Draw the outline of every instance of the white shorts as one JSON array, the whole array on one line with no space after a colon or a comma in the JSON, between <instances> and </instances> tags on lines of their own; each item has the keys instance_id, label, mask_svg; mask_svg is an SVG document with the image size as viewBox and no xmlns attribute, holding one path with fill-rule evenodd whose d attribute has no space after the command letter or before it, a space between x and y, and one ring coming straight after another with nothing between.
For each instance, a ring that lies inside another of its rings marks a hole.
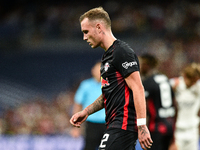
<instances>
[{"instance_id":1,"label":"white shorts","mask_svg":"<svg viewBox=\"0 0 200 150\"><path fill-rule=\"evenodd\" d=\"M178 150L198 150L199 142L199 132L198 128L182 129L177 128L175 131L175 137L176 143L178 147Z\"/></svg>"}]
</instances>

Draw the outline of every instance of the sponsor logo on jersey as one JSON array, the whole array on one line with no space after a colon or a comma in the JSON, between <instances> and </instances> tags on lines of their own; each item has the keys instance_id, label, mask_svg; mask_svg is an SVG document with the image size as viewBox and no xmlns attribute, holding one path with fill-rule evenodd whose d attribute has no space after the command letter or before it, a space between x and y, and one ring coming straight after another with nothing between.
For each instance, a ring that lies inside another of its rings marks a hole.
<instances>
[{"instance_id":1,"label":"sponsor logo on jersey","mask_svg":"<svg viewBox=\"0 0 200 150\"><path fill-rule=\"evenodd\" d=\"M104 69L106 72L110 66L108 62L106 64L105 62Z\"/></svg>"},{"instance_id":2,"label":"sponsor logo on jersey","mask_svg":"<svg viewBox=\"0 0 200 150\"><path fill-rule=\"evenodd\" d=\"M101 76L101 87L105 87L110 85L108 79L109 78L103 79Z\"/></svg>"},{"instance_id":3,"label":"sponsor logo on jersey","mask_svg":"<svg viewBox=\"0 0 200 150\"><path fill-rule=\"evenodd\" d=\"M121 65L126 69L128 69L128 67L131 67L138 64L137 63L136 61L133 62L125 62Z\"/></svg>"}]
</instances>

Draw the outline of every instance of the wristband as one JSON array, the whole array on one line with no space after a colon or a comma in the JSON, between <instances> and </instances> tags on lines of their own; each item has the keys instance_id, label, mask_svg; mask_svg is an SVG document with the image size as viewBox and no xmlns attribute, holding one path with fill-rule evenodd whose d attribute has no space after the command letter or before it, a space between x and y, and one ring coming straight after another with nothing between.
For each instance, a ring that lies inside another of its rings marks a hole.
<instances>
[{"instance_id":1,"label":"wristband","mask_svg":"<svg viewBox=\"0 0 200 150\"><path fill-rule=\"evenodd\" d=\"M138 119L137 120L137 126L146 125L146 118L140 118Z\"/></svg>"}]
</instances>

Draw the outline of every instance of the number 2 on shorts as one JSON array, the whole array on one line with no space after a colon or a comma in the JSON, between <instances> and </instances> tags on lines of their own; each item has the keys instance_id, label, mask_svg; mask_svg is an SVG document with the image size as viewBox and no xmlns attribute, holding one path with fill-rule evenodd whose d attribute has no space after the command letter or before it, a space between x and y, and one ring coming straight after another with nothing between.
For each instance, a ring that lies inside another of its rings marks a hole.
<instances>
[{"instance_id":1,"label":"number 2 on shorts","mask_svg":"<svg viewBox=\"0 0 200 150\"><path fill-rule=\"evenodd\" d=\"M106 146L107 145L103 143L106 142L108 140L109 136L110 135L106 133L106 134L103 135L103 139L102 139L99 147L101 148L105 148Z\"/></svg>"}]
</instances>

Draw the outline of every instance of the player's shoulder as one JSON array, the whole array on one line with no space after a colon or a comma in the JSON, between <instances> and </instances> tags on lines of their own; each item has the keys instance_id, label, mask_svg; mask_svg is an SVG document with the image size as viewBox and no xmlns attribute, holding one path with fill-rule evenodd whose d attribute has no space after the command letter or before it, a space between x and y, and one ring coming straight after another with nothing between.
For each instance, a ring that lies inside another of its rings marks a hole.
<instances>
[{"instance_id":1,"label":"player's shoulder","mask_svg":"<svg viewBox=\"0 0 200 150\"><path fill-rule=\"evenodd\" d=\"M183 78L184 77L180 76L178 77L174 77L169 79L169 81L172 87L175 88L182 82Z\"/></svg>"},{"instance_id":2,"label":"player's shoulder","mask_svg":"<svg viewBox=\"0 0 200 150\"><path fill-rule=\"evenodd\" d=\"M200 97L200 80L197 80L197 81L194 86L194 88Z\"/></svg>"},{"instance_id":3,"label":"player's shoulder","mask_svg":"<svg viewBox=\"0 0 200 150\"><path fill-rule=\"evenodd\" d=\"M87 86L93 82L93 78L89 78L84 80L79 84L82 86Z\"/></svg>"},{"instance_id":4,"label":"player's shoulder","mask_svg":"<svg viewBox=\"0 0 200 150\"><path fill-rule=\"evenodd\" d=\"M118 39L115 46L116 51L114 51L119 53L128 52L134 52L134 51L130 46L129 44L124 41L122 41Z\"/></svg>"},{"instance_id":5,"label":"player's shoulder","mask_svg":"<svg viewBox=\"0 0 200 150\"><path fill-rule=\"evenodd\" d=\"M197 85L199 88L200 90L200 79L199 79L196 84L197 84Z\"/></svg>"},{"instance_id":6,"label":"player's shoulder","mask_svg":"<svg viewBox=\"0 0 200 150\"><path fill-rule=\"evenodd\" d=\"M197 84L200 84L200 78L197 82Z\"/></svg>"},{"instance_id":7,"label":"player's shoulder","mask_svg":"<svg viewBox=\"0 0 200 150\"><path fill-rule=\"evenodd\" d=\"M119 42L116 46L114 50L113 55L114 59L120 60L123 59L135 58L135 60L137 56L136 55L133 49L125 42L119 40L118 42Z\"/></svg>"},{"instance_id":8,"label":"player's shoulder","mask_svg":"<svg viewBox=\"0 0 200 150\"><path fill-rule=\"evenodd\" d=\"M144 79L143 80L143 84L145 88L152 85L155 85L155 83L152 76Z\"/></svg>"}]
</instances>

